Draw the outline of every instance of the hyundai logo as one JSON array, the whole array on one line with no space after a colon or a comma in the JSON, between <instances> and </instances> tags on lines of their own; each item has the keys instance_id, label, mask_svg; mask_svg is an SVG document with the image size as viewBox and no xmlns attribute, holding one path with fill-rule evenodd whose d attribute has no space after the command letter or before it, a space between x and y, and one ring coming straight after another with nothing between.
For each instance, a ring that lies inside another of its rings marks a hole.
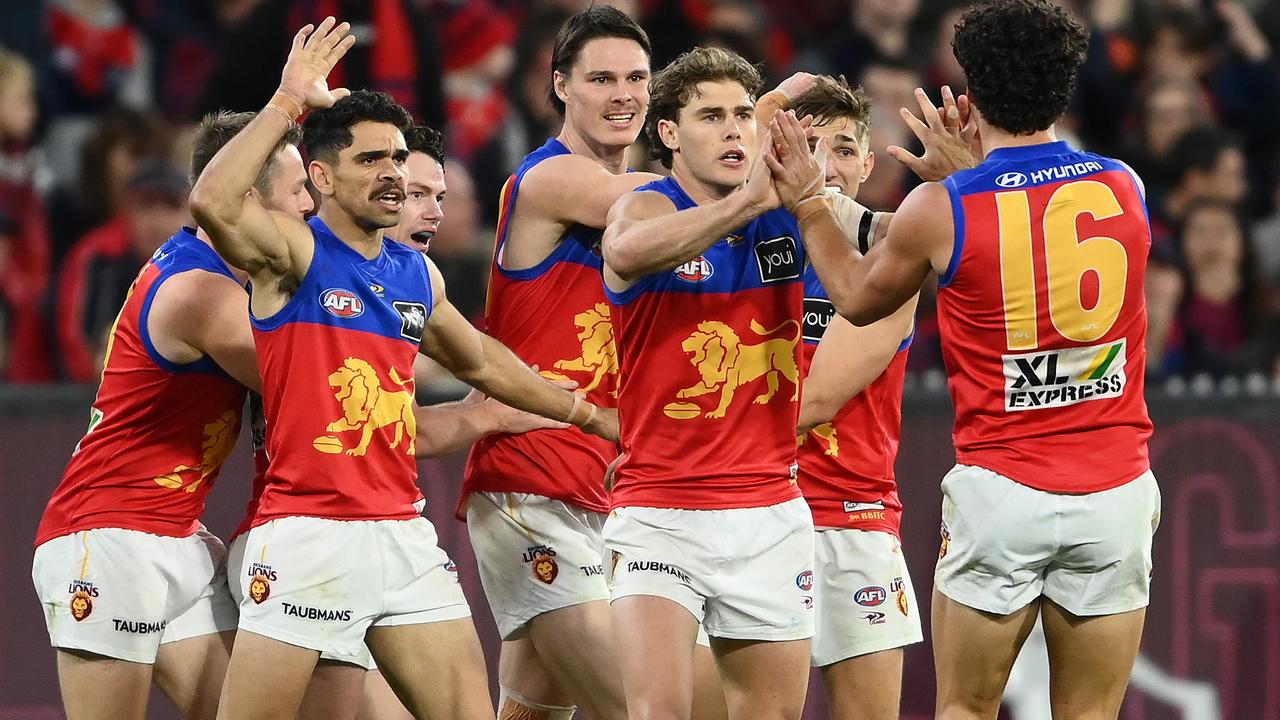
<instances>
[{"instance_id":1,"label":"hyundai logo","mask_svg":"<svg viewBox=\"0 0 1280 720\"><path fill-rule=\"evenodd\" d=\"M1011 188L1020 187L1026 184L1028 178L1025 174L1018 172L1003 173L996 177L995 182L998 185L1005 188Z\"/></svg>"}]
</instances>

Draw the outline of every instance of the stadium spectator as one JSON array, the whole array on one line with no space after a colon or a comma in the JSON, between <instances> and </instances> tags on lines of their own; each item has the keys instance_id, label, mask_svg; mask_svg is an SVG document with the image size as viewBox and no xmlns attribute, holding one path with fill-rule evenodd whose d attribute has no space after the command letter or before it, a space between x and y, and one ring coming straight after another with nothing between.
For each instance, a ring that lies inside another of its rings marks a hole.
<instances>
[{"instance_id":1,"label":"stadium spectator","mask_svg":"<svg viewBox=\"0 0 1280 720\"><path fill-rule=\"evenodd\" d=\"M0 331L8 350L0 361L0 379L17 384L52 380L43 320L40 311L50 274L51 253L46 212L42 196L50 180L39 152L29 149L37 118L34 76L31 66L17 54L0 49L0 215L3 219L4 250L0 268L0 302L5 320Z\"/></svg>"},{"instance_id":2,"label":"stadium spectator","mask_svg":"<svg viewBox=\"0 0 1280 720\"><path fill-rule=\"evenodd\" d=\"M174 227L191 224L187 210L188 184L182 172L159 161L150 161L140 165L128 182L119 214L83 237L72 249L59 278L57 305L57 327L60 349L58 356L66 377L77 382L95 381L101 369L109 329L140 267L168 237Z\"/></svg>"},{"instance_id":3,"label":"stadium spectator","mask_svg":"<svg viewBox=\"0 0 1280 720\"><path fill-rule=\"evenodd\" d=\"M1167 177L1171 187L1166 197L1149 203L1153 226L1153 240L1157 245L1167 240L1173 225L1184 219L1187 208L1198 200L1208 198L1236 206L1243 201L1248 191L1245 167L1245 156L1238 141L1220 128L1204 127L1190 130L1182 135L1173 146L1169 154L1170 169Z\"/></svg>"}]
</instances>

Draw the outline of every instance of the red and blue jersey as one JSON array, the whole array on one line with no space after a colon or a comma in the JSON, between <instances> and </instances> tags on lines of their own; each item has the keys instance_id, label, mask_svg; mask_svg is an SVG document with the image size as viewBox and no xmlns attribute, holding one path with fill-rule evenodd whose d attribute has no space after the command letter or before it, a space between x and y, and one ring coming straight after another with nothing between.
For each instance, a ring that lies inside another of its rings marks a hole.
<instances>
[{"instance_id":1,"label":"red and blue jersey","mask_svg":"<svg viewBox=\"0 0 1280 720\"><path fill-rule=\"evenodd\" d=\"M956 240L950 265L939 280L938 320L955 412L954 439L958 462L987 468L1028 486L1052 492L1085 493L1111 489L1135 479L1149 469L1147 443L1153 429L1144 400L1146 313L1143 282L1151 238L1144 200L1132 171L1116 160L1071 149L1063 142L994 149L978 167L957 173L943 182L950 195Z\"/></svg>"},{"instance_id":2,"label":"red and blue jersey","mask_svg":"<svg viewBox=\"0 0 1280 720\"><path fill-rule=\"evenodd\" d=\"M552 253L534 267L518 270L503 268L502 257L523 178L537 163L571 151L554 137L528 156L504 186L485 314L486 332L506 345L528 365L537 365L545 378L574 380L590 402L603 407L616 407L618 362L612 322L602 285L601 230L580 225L570 226ZM616 444L573 428L558 430L543 430L517 435L491 435L476 442L468 458L458 516L462 519L467 496L473 492L519 492L551 497L595 512L608 512L609 502L603 486L604 471L619 452Z\"/></svg>"},{"instance_id":3,"label":"red and blue jersey","mask_svg":"<svg viewBox=\"0 0 1280 720\"><path fill-rule=\"evenodd\" d=\"M188 536L198 529L206 498L238 436L245 389L208 357L189 363L173 363L162 356L153 343L147 323L158 290L170 277L193 270L235 277L218 254L186 227L155 251L134 281L111 331L101 381L91 412L89 429L76 448L40 522L35 544L82 530L111 527L176 537Z\"/></svg>"},{"instance_id":4,"label":"red and blue jersey","mask_svg":"<svg viewBox=\"0 0 1280 720\"><path fill-rule=\"evenodd\" d=\"M800 348L804 254L795 217L780 209L756 218L679 267L643 277L621 294L604 290L612 305L620 360L619 413L622 446L626 456L617 469L612 494L613 505L693 509L722 509L766 506L800 497L795 481L796 429L800 392ZM658 192L669 198L680 212L696 205L673 178L642 185L636 192Z\"/></svg>"},{"instance_id":5,"label":"red and blue jersey","mask_svg":"<svg viewBox=\"0 0 1280 720\"><path fill-rule=\"evenodd\" d=\"M846 528L886 532L899 537L902 509L893 469L900 441L902 395L911 335L901 341L893 358L880 376L844 405L830 421L817 426L798 439L798 484L813 514L815 527L824 528ZM834 314L834 307L811 265L804 270L803 372L807 376L816 350Z\"/></svg>"},{"instance_id":6,"label":"red and blue jersey","mask_svg":"<svg viewBox=\"0 0 1280 720\"><path fill-rule=\"evenodd\" d=\"M416 433L413 366L433 303L427 260L418 252L384 237L379 255L369 260L342 241L316 216L309 221L315 247L312 261L296 292L279 312L266 319L251 318L263 386L262 399L266 425L266 452L270 459L266 479L251 527L279 517L304 516L343 520L409 519L420 515L414 504L423 498L418 489L414 442Z\"/></svg>"}]
</instances>

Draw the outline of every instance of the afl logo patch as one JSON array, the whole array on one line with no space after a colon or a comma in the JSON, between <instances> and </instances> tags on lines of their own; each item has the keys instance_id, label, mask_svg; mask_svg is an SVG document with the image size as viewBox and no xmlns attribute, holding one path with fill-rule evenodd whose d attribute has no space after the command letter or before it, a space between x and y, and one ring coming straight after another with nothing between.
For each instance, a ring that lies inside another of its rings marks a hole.
<instances>
[{"instance_id":1,"label":"afl logo patch","mask_svg":"<svg viewBox=\"0 0 1280 720\"><path fill-rule=\"evenodd\" d=\"M999 175L995 178L995 183L1001 187L1006 188L1013 188L1020 187L1026 184L1028 179L1025 174L1018 172L1007 172Z\"/></svg>"},{"instance_id":2,"label":"afl logo patch","mask_svg":"<svg viewBox=\"0 0 1280 720\"><path fill-rule=\"evenodd\" d=\"M854 596L854 601L859 605L865 607L875 607L883 604L887 597L887 594L883 587L875 586L868 586L857 591Z\"/></svg>"},{"instance_id":3,"label":"afl logo patch","mask_svg":"<svg viewBox=\"0 0 1280 720\"><path fill-rule=\"evenodd\" d=\"M703 256L699 256L673 269L674 274L677 278L687 282L700 283L710 279L714 273L713 266Z\"/></svg>"},{"instance_id":4,"label":"afl logo patch","mask_svg":"<svg viewBox=\"0 0 1280 720\"><path fill-rule=\"evenodd\" d=\"M813 583L813 573L809 569L799 574L796 579L796 584L799 589L805 591L812 589Z\"/></svg>"},{"instance_id":5,"label":"afl logo patch","mask_svg":"<svg viewBox=\"0 0 1280 720\"><path fill-rule=\"evenodd\" d=\"M354 293L344 289L335 288L324 291L320 297L320 301L323 308L332 315L346 319L360 316L364 311L363 301Z\"/></svg>"}]
</instances>

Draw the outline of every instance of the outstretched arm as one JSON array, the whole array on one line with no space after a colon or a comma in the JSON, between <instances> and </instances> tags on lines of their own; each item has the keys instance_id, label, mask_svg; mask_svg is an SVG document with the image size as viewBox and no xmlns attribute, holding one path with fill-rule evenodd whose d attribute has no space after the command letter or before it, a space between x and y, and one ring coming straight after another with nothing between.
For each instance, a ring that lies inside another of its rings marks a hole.
<instances>
[{"instance_id":1,"label":"outstretched arm","mask_svg":"<svg viewBox=\"0 0 1280 720\"><path fill-rule=\"evenodd\" d=\"M448 301L443 279L435 265L428 259L435 304L427 324L427 331L422 344L423 352L449 370L459 379L506 404L553 420L567 422L593 434L612 440L617 440L617 410L599 408L575 394L556 386L538 375L499 341L476 330Z\"/></svg>"},{"instance_id":2,"label":"outstretched arm","mask_svg":"<svg viewBox=\"0 0 1280 720\"><path fill-rule=\"evenodd\" d=\"M263 166L296 118L308 109L328 107L349 92L342 89L330 91L325 81L330 70L354 43L347 22L335 26L334 18L326 18L314 32L310 24L296 34L282 75L280 88L260 113L215 155L197 180L189 202L196 221L209 234L220 254L234 265L249 272L256 288L275 285L282 277L300 277L309 265L311 256L310 232L300 218L270 211L249 193Z\"/></svg>"},{"instance_id":3,"label":"outstretched arm","mask_svg":"<svg viewBox=\"0 0 1280 720\"><path fill-rule=\"evenodd\" d=\"M631 193L621 198L611 211L602 241L606 283L618 291L645 275L676 267L700 254L728 233L778 205L777 195L773 190L768 167L758 161L747 182L738 190L720 200L678 212L668 198L657 192Z\"/></svg>"},{"instance_id":4,"label":"outstretched arm","mask_svg":"<svg viewBox=\"0 0 1280 720\"><path fill-rule=\"evenodd\" d=\"M839 316L833 317L820 342L805 380L797 434L803 434L815 426L829 421L854 397L879 377L892 360L903 340L911 334L918 294L889 316L864 327L854 326Z\"/></svg>"},{"instance_id":5,"label":"outstretched arm","mask_svg":"<svg viewBox=\"0 0 1280 720\"><path fill-rule=\"evenodd\" d=\"M417 458L439 457L467 447L482 437L496 433L517 434L540 429L562 429L570 427L567 423L555 421L509 407L473 389L467 397L459 401L415 408L417 432L415 445Z\"/></svg>"},{"instance_id":6,"label":"outstretched arm","mask_svg":"<svg viewBox=\"0 0 1280 720\"><path fill-rule=\"evenodd\" d=\"M766 156L783 203L796 214L807 254L838 313L856 325L867 325L891 314L916 294L931 268L941 273L949 262L954 238L947 190L938 183L924 183L910 193L894 216L885 238L875 244L865 256L847 243L825 196L808 189L812 178L823 172L804 136L803 129L793 115L779 113L772 128L779 156Z\"/></svg>"}]
</instances>

